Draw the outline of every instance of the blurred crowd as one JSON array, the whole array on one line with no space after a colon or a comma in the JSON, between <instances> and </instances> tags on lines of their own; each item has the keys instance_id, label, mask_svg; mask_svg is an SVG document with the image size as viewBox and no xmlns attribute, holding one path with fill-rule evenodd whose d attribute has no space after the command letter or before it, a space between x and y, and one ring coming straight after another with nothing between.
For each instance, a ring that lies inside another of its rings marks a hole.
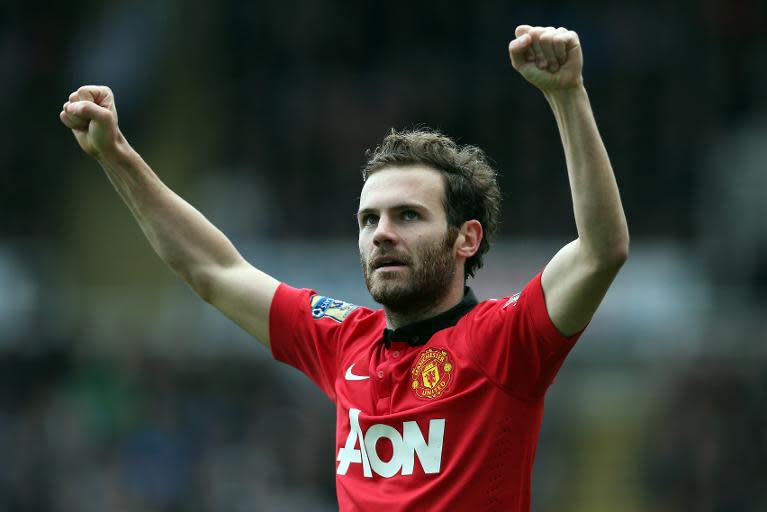
<instances>
[{"instance_id":1,"label":"blurred crowd","mask_svg":"<svg viewBox=\"0 0 767 512\"><path fill-rule=\"evenodd\" d=\"M643 481L647 489L652 489L654 506L651 510L666 511L699 510L722 511L757 511L767 509L767 488L757 483L767 481L767 385L767 364L738 357L723 364L721 360L694 361L690 368L683 369L667 383L668 389L653 417L648 423L644 438L644 452L640 459L643 464Z\"/></svg>"},{"instance_id":2,"label":"blurred crowd","mask_svg":"<svg viewBox=\"0 0 767 512\"><path fill-rule=\"evenodd\" d=\"M334 419L331 403L303 383L297 387L310 397L301 396L288 385L282 390L274 384L281 379L272 365L219 361L214 365L180 367L158 361L73 360L65 354L50 354L44 357L3 359L0 377L0 449L5 461L0 467L0 510L9 511L219 511L250 511L331 510L336 509L332 467Z\"/></svg>"}]
</instances>

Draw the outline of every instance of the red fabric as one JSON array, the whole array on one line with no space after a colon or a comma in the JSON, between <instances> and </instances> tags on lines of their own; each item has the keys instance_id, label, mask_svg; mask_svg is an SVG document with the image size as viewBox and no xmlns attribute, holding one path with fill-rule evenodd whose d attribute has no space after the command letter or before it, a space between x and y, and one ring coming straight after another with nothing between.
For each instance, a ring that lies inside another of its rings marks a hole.
<instances>
[{"instance_id":1,"label":"red fabric","mask_svg":"<svg viewBox=\"0 0 767 512\"><path fill-rule=\"evenodd\" d=\"M340 511L470 510L529 511L531 475L543 410L543 395L580 334L567 338L558 333L547 314L539 273L524 289L516 301L505 298L480 302L454 326L438 331L426 344L418 347L395 341L388 350L381 340L385 322L384 311L358 307L347 314L340 322L328 316L313 317L310 302L314 291L280 285L273 300L270 316L270 339L274 357L306 373L331 399L337 407L336 442L336 485Z\"/></svg>"}]
</instances>

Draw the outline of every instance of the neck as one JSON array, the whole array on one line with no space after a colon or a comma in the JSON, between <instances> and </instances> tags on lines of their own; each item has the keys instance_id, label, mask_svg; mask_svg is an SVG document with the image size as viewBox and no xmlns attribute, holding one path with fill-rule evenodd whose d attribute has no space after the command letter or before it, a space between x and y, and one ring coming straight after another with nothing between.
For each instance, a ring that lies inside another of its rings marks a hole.
<instances>
[{"instance_id":1,"label":"neck","mask_svg":"<svg viewBox=\"0 0 767 512\"><path fill-rule=\"evenodd\" d=\"M464 293L464 285L462 280L459 286L451 286L448 292L438 301L425 307L406 311L398 311L384 306L386 318L387 328L394 330L399 328L440 314L448 310L456 305L463 299Z\"/></svg>"}]
</instances>

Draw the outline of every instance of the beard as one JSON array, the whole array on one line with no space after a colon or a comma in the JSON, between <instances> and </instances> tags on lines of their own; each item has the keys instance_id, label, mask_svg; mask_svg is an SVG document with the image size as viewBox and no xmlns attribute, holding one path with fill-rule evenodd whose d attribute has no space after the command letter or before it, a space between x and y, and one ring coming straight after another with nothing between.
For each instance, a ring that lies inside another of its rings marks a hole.
<instances>
[{"instance_id":1,"label":"beard","mask_svg":"<svg viewBox=\"0 0 767 512\"><path fill-rule=\"evenodd\" d=\"M456 263L452 248L459 230L450 227L442 239L434 243L420 248L408 256L402 256L392 251L380 251L375 256L390 256L405 263L409 276L403 276L401 271L376 271L368 261L374 258L366 258L361 254L360 259L367 288L373 299L393 313L409 313L429 309L448 293L450 285L456 273Z\"/></svg>"}]
</instances>

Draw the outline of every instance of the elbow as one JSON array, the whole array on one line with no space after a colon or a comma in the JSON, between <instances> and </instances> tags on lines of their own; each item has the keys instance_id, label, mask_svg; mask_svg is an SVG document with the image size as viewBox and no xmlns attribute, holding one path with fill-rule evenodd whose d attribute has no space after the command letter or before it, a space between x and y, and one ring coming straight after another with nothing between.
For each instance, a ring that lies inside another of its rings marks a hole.
<instances>
[{"instance_id":1,"label":"elbow","mask_svg":"<svg viewBox=\"0 0 767 512\"><path fill-rule=\"evenodd\" d=\"M625 244L616 249L612 257L613 261L613 265L619 268L623 266L629 257L629 248L628 244Z\"/></svg>"},{"instance_id":2,"label":"elbow","mask_svg":"<svg viewBox=\"0 0 767 512\"><path fill-rule=\"evenodd\" d=\"M621 238L615 243L614 243L611 256L614 262L620 266L621 266L628 260L629 256L629 249L630 241L628 231L626 230Z\"/></svg>"},{"instance_id":3,"label":"elbow","mask_svg":"<svg viewBox=\"0 0 767 512\"><path fill-rule=\"evenodd\" d=\"M213 297L213 291L212 286L187 280L187 282L191 289L204 301L212 305Z\"/></svg>"},{"instance_id":4,"label":"elbow","mask_svg":"<svg viewBox=\"0 0 767 512\"><path fill-rule=\"evenodd\" d=\"M206 279L205 273L198 271L194 271L187 266L173 265L168 264L171 268L180 278L184 280L191 289L204 301L210 303L212 299L213 288L209 279Z\"/></svg>"},{"instance_id":5,"label":"elbow","mask_svg":"<svg viewBox=\"0 0 767 512\"><path fill-rule=\"evenodd\" d=\"M198 274L185 279L192 290L204 301L208 303L213 304L215 289L213 282L206 274Z\"/></svg>"},{"instance_id":6,"label":"elbow","mask_svg":"<svg viewBox=\"0 0 767 512\"><path fill-rule=\"evenodd\" d=\"M619 270L629 258L629 242L628 233L624 238L612 244L604 252L599 259L600 267L615 271Z\"/></svg>"},{"instance_id":7,"label":"elbow","mask_svg":"<svg viewBox=\"0 0 767 512\"><path fill-rule=\"evenodd\" d=\"M620 264L621 266L628 260L629 256L630 237L627 226L625 227L622 238L619 244L617 244L616 253L617 256L620 260Z\"/></svg>"},{"instance_id":8,"label":"elbow","mask_svg":"<svg viewBox=\"0 0 767 512\"><path fill-rule=\"evenodd\" d=\"M629 258L629 240L626 232L626 235L598 245L596 247L592 246L587 252L591 267L596 273L607 273L616 274Z\"/></svg>"}]
</instances>

